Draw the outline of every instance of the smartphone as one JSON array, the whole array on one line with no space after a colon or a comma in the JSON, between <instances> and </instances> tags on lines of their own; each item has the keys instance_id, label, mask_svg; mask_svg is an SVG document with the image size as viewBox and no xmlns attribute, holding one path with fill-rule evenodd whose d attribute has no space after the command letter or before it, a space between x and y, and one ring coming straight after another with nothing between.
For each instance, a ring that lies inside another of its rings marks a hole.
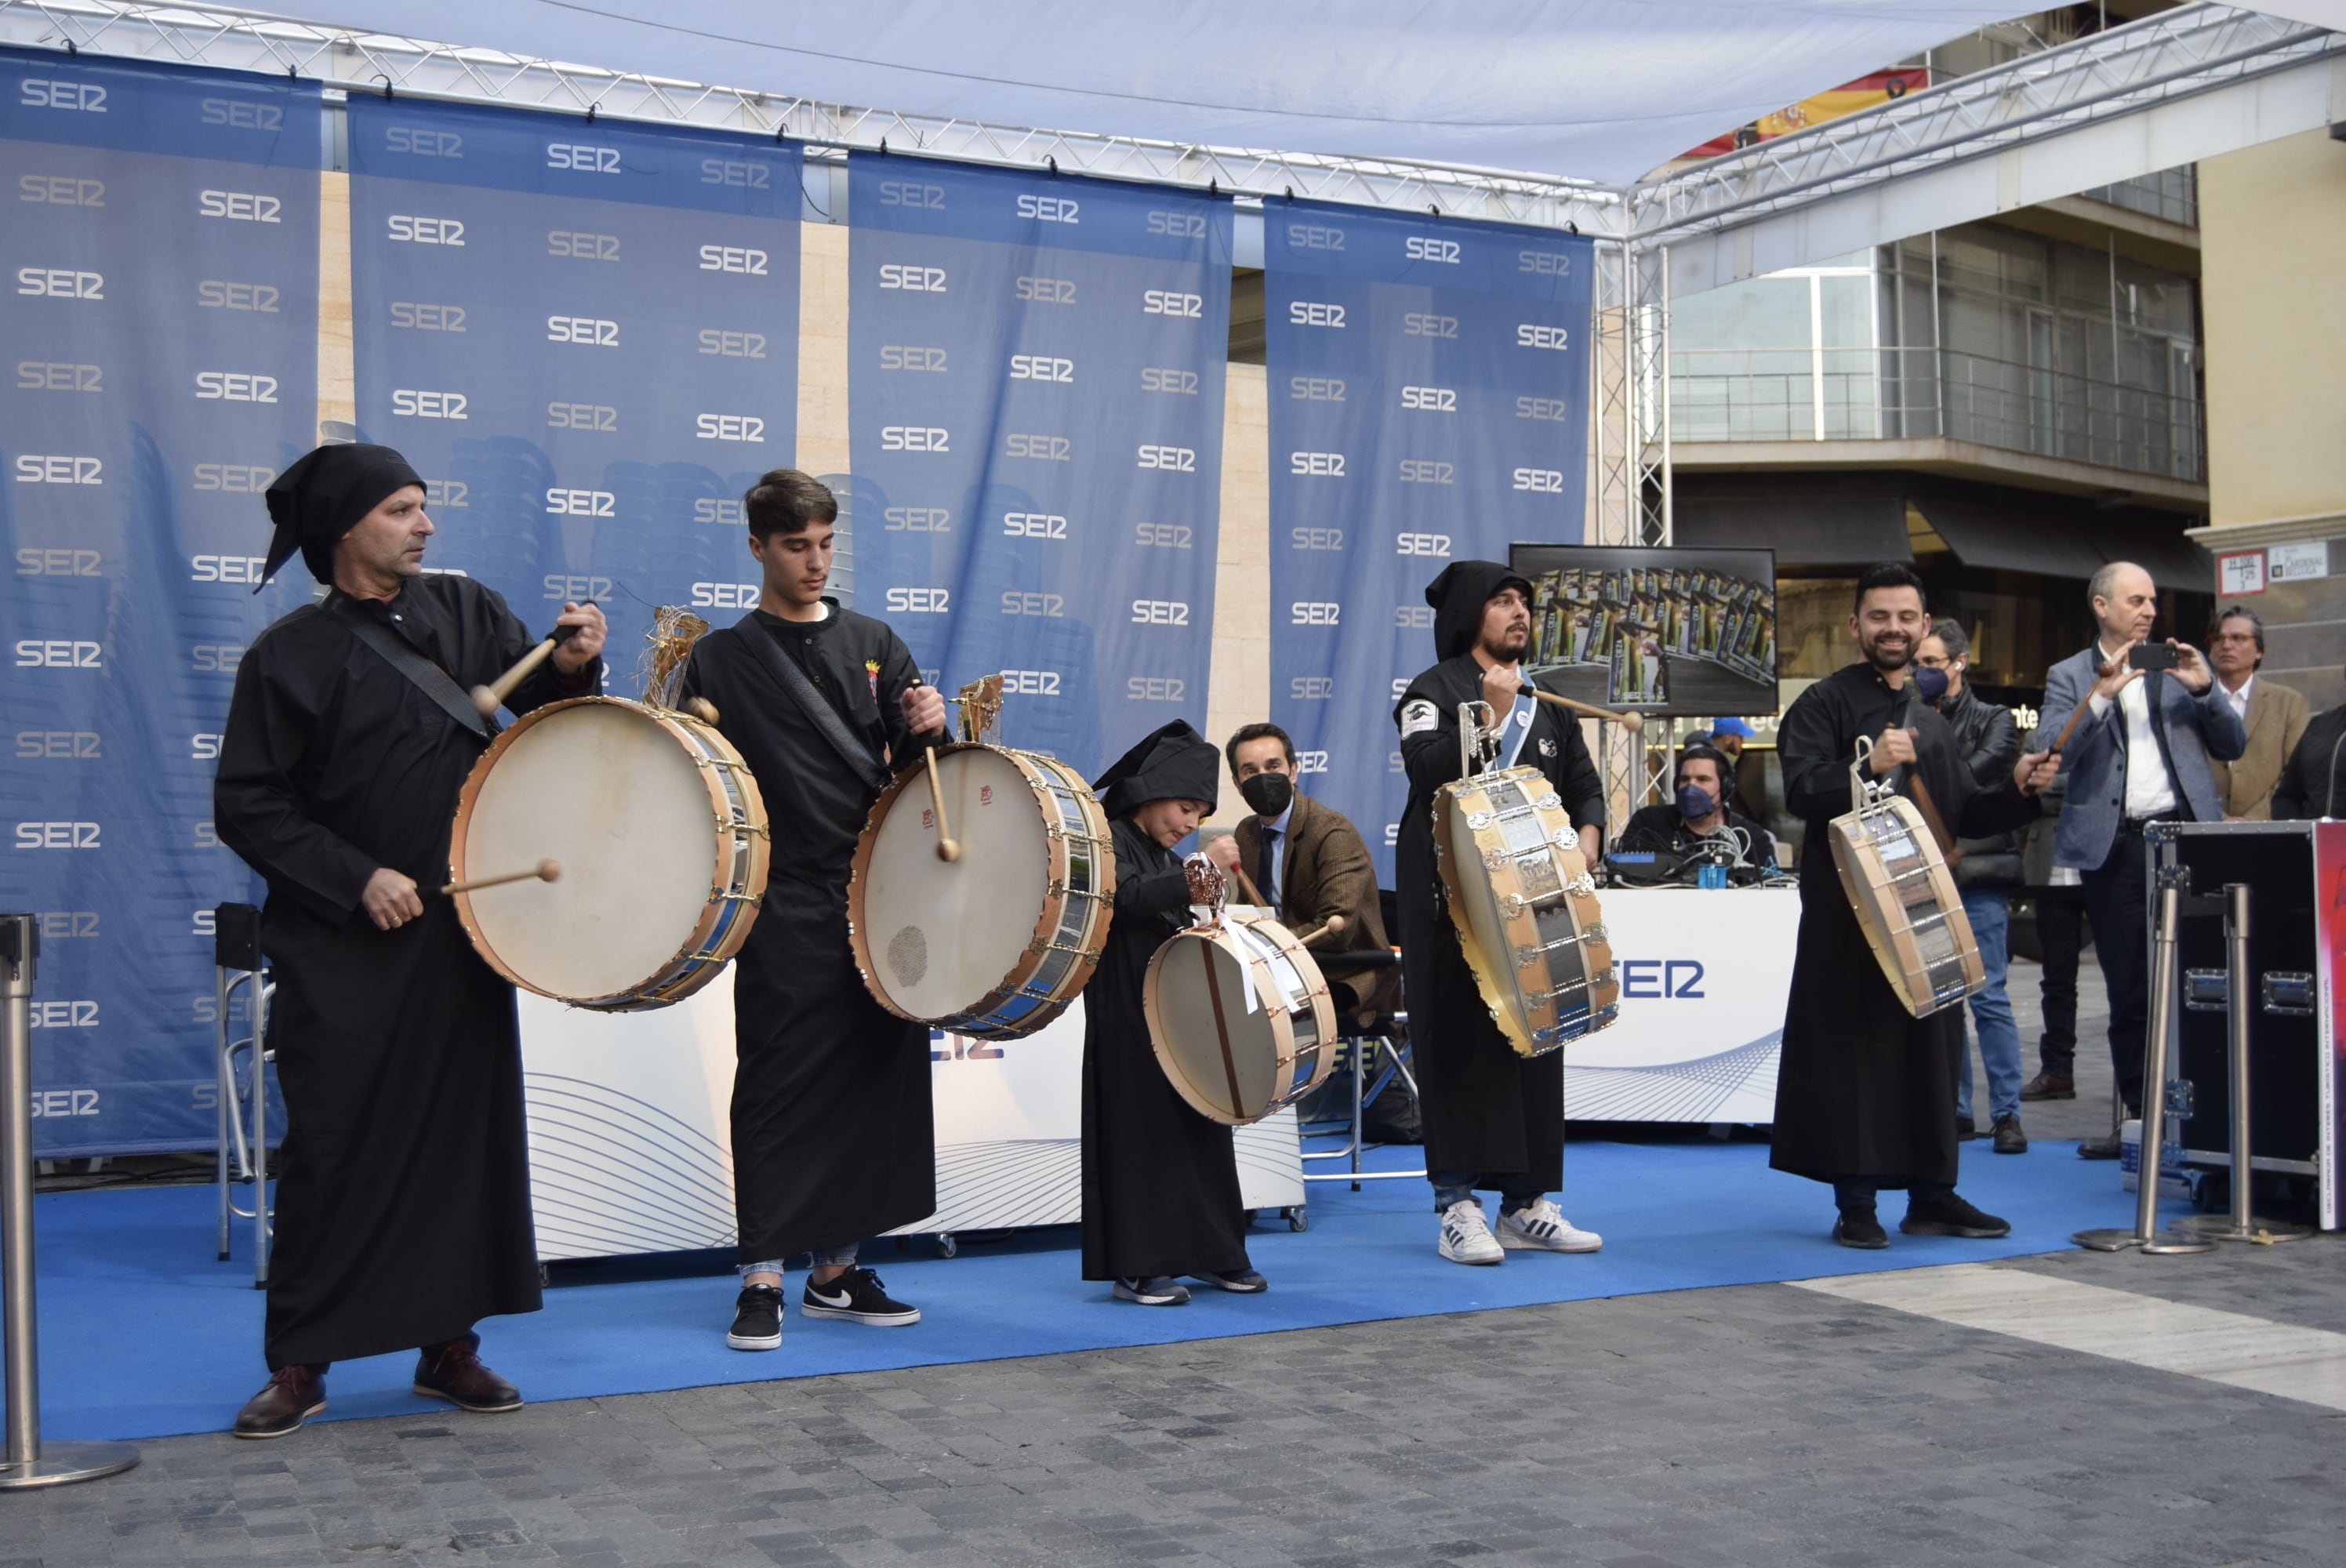
<instances>
[{"instance_id":1,"label":"smartphone","mask_svg":"<svg viewBox=\"0 0 2346 1568\"><path fill-rule=\"evenodd\" d=\"M2178 650L2168 643L2157 641L2139 644L2132 647L2129 654L2129 665L2137 670L2172 670L2178 665Z\"/></svg>"}]
</instances>

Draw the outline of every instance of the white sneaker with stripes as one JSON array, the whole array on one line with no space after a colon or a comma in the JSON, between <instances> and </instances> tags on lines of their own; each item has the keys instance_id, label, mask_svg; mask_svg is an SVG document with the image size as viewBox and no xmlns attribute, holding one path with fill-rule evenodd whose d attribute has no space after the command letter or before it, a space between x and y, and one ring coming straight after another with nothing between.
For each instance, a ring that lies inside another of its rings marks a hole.
<instances>
[{"instance_id":1,"label":"white sneaker with stripes","mask_svg":"<svg viewBox=\"0 0 2346 1568\"><path fill-rule=\"evenodd\" d=\"M1504 1249L1535 1249L1568 1253L1596 1252L1602 1246L1601 1235L1574 1227L1549 1198L1543 1197L1535 1204L1514 1213L1502 1212L1497 1227L1497 1244Z\"/></svg>"},{"instance_id":2,"label":"white sneaker with stripes","mask_svg":"<svg viewBox=\"0 0 2346 1568\"><path fill-rule=\"evenodd\" d=\"M1442 1212L1438 1249L1442 1257L1456 1263L1474 1265L1494 1265L1504 1261L1501 1244L1493 1237L1479 1203L1470 1197L1454 1203Z\"/></svg>"}]
</instances>

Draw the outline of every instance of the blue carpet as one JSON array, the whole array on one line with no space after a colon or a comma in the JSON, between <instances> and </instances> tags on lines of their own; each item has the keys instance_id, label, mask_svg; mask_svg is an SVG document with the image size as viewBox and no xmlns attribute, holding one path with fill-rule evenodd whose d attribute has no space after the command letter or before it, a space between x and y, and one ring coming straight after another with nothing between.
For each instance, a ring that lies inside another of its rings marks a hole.
<instances>
[{"instance_id":1,"label":"blue carpet","mask_svg":"<svg viewBox=\"0 0 2346 1568\"><path fill-rule=\"evenodd\" d=\"M1187 1308L1147 1309L1111 1301L1106 1287L1082 1281L1071 1227L967 1245L951 1260L920 1239L901 1254L885 1240L866 1249L892 1293L923 1308L921 1325L893 1331L789 1317L780 1351L750 1356L724 1347L733 1290L729 1278L596 1266L579 1272L602 1281L549 1289L542 1313L485 1322L484 1356L535 1401L1016 1357L2009 1257L2064 1249L2078 1227L2131 1225L2133 1199L2120 1191L2116 1164L2080 1162L2072 1144L2038 1142L2026 1156L1994 1158L1980 1143L1964 1160L1964 1195L2014 1224L2008 1239L1978 1241L1898 1237L1899 1196L1883 1196L1892 1247L1865 1254L1830 1243L1831 1196L1818 1185L1767 1171L1764 1145L1698 1140L1660 1144L1586 1143L1569 1149L1565 1213L1606 1237L1597 1255L1511 1254L1504 1266L1467 1269L1437 1259L1428 1190L1422 1182L1312 1183L1309 1232L1296 1235L1269 1216L1250 1238L1253 1260L1272 1282L1267 1296L1242 1298L1203 1288ZM58 1193L37 1200L44 1430L54 1438L120 1439L220 1430L266 1375L260 1355L262 1297L250 1287L248 1227L239 1227L237 1259L215 1264L210 1187ZM334 1369L328 1420L447 1410L408 1392L411 1358L381 1356ZM1416 1164L1413 1149L1378 1152L1386 1169Z\"/></svg>"}]
</instances>

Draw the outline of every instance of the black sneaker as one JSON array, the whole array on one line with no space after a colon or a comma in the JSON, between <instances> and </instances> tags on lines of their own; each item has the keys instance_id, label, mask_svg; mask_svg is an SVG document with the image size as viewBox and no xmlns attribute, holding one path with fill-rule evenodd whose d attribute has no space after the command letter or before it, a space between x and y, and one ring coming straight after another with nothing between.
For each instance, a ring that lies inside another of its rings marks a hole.
<instances>
[{"instance_id":1,"label":"black sneaker","mask_svg":"<svg viewBox=\"0 0 2346 1568\"><path fill-rule=\"evenodd\" d=\"M2008 1236L2011 1227L2006 1220L1983 1212L1956 1194L1935 1199L1910 1198L1908 1209L1900 1227L1904 1234L1924 1236L1945 1236L1975 1238L1995 1238Z\"/></svg>"},{"instance_id":2,"label":"black sneaker","mask_svg":"<svg viewBox=\"0 0 2346 1568\"><path fill-rule=\"evenodd\" d=\"M911 1326L921 1320L920 1309L889 1298L877 1273L866 1268L852 1268L826 1285L818 1285L810 1278L801 1295L801 1317L841 1319L878 1327Z\"/></svg>"},{"instance_id":3,"label":"black sneaker","mask_svg":"<svg viewBox=\"0 0 2346 1568\"><path fill-rule=\"evenodd\" d=\"M1267 1289L1267 1278L1251 1268L1229 1272L1195 1271L1193 1277L1224 1291L1244 1294L1262 1293Z\"/></svg>"},{"instance_id":4,"label":"black sneaker","mask_svg":"<svg viewBox=\"0 0 2346 1568\"><path fill-rule=\"evenodd\" d=\"M2115 1135L2082 1140L2077 1150L2079 1157L2089 1160L2115 1160L2120 1157L2121 1151L2120 1139Z\"/></svg>"},{"instance_id":5,"label":"black sneaker","mask_svg":"<svg viewBox=\"0 0 2346 1568\"><path fill-rule=\"evenodd\" d=\"M1187 1288L1169 1277L1117 1277L1113 1283L1112 1294L1115 1298L1146 1306L1178 1306L1189 1303L1190 1294Z\"/></svg>"},{"instance_id":6,"label":"black sneaker","mask_svg":"<svg viewBox=\"0 0 2346 1568\"><path fill-rule=\"evenodd\" d=\"M2028 1148L2028 1140L2017 1114L1996 1118L1993 1127L1993 1152L1999 1155L2025 1153Z\"/></svg>"},{"instance_id":7,"label":"black sneaker","mask_svg":"<svg viewBox=\"0 0 2346 1568\"><path fill-rule=\"evenodd\" d=\"M1845 1247L1861 1249L1885 1249L1889 1245L1887 1235L1872 1209L1862 1211L1842 1211L1831 1232L1832 1239Z\"/></svg>"},{"instance_id":8,"label":"black sneaker","mask_svg":"<svg viewBox=\"0 0 2346 1568\"><path fill-rule=\"evenodd\" d=\"M728 1346L738 1350L753 1351L777 1349L781 1342L782 1296L779 1286L745 1285L737 1298L737 1316L727 1336Z\"/></svg>"},{"instance_id":9,"label":"black sneaker","mask_svg":"<svg viewBox=\"0 0 2346 1568\"><path fill-rule=\"evenodd\" d=\"M1974 1119L1969 1116L1959 1115L1956 1119L1956 1134L1958 1141L1971 1141L1978 1136Z\"/></svg>"}]
</instances>

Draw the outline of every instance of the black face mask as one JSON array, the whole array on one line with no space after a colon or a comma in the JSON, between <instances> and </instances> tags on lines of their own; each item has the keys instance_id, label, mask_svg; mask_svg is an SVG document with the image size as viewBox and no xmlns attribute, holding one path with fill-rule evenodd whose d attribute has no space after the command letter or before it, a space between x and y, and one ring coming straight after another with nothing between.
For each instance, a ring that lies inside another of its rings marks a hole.
<instances>
[{"instance_id":1,"label":"black face mask","mask_svg":"<svg viewBox=\"0 0 2346 1568\"><path fill-rule=\"evenodd\" d=\"M1240 793L1249 805L1262 818L1275 819L1287 810L1293 799L1294 791L1290 779L1282 773L1262 771L1240 783Z\"/></svg>"}]
</instances>

